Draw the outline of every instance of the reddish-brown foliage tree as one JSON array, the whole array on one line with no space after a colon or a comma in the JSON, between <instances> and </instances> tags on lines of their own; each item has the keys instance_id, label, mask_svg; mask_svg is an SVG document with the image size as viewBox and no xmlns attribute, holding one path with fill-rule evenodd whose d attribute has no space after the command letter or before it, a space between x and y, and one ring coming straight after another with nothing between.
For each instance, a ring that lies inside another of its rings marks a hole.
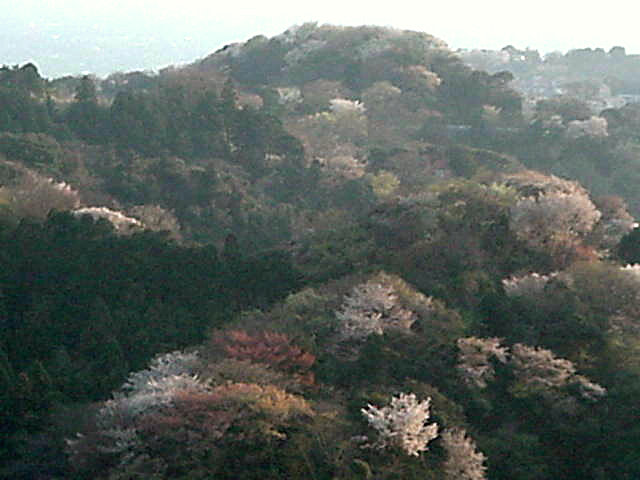
<instances>
[{"instance_id":1,"label":"reddish-brown foliage tree","mask_svg":"<svg viewBox=\"0 0 640 480\"><path fill-rule=\"evenodd\" d=\"M227 356L239 360L248 360L255 363L264 363L280 370L302 374L310 374L309 370L315 362L315 356L294 345L286 334L265 331L250 333L244 330L230 330L212 338L212 346L222 349ZM313 378L306 375L308 381Z\"/></svg>"},{"instance_id":2,"label":"reddish-brown foliage tree","mask_svg":"<svg viewBox=\"0 0 640 480\"><path fill-rule=\"evenodd\" d=\"M223 437L234 421L240 414L238 405L232 405L224 401L224 395L214 392L185 392L177 395L172 406L161 411L148 414L141 417L136 424L137 429L147 445L160 451L168 444L183 444L191 450L197 449L204 450L211 447L217 441Z\"/></svg>"}]
</instances>

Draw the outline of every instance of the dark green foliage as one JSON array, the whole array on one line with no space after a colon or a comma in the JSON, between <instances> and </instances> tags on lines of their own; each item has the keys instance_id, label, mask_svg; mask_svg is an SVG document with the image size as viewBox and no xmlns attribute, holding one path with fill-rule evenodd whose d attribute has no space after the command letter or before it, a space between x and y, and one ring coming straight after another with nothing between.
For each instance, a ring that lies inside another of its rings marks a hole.
<instances>
[{"instance_id":1,"label":"dark green foliage","mask_svg":"<svg viewBox=\"0 0 640 480\"><path fill-rule=\"evenodd\" d=\"M508 432L492 432L491 437L480 441L480 447L488 455L489 478L504 479L542 480L551 478L552 467L547 464L544 457L537 436L522 434L515 434Z\"/></svg>"},{"instance_id":2,"label":"dark green foliage","mask_svg":"<svg viewBox=\"0 0 640 480\"><path fill-rule=\"evenodd\" d=\"M140 369L152 354L199 342L210 325L221 323L230 312L251 305L265 305L285 295L297 286L298 279L287 255L281 252L267 253L253 259L241 253L231 261L220 261L212 247L194 248L181 247L166 241L162 235L148 233L116 238L106 222L94 222L88 217L77 219L67 214L56 214L42 224L22 222L14 231L4 231L0 239L3 269L0 277L2 319L1 332L5 351L0 358L0 380L4 386L1 407L11 420L7 434L20 428L35 429L41 425L53 400L76 401L103 398L123 381L129 369Z\"/></svg>"},{"instance_id":3,"label":"dark green foliage","mask_svg":"<svg viewBox=\"0 0 640 480\"><path fill-rule=\"evenodd\" d=\"M21 67L17 66L11 67L4 66L0 68L0 131L8 131L17 133L30 132L46 132L52 128L50 114L47 106L45 92L46 81L40 77L36 67L29 63Z\"/></svg>"},{"instance_id":4,"label":"dark green foliage","mask_svg":"<svg viewBox=\"0 0 640 480\"><path fill-rule=\"evenodd\" d=\"M152 155L161 150L166 142L163 137L164 131L163 119L159 116L150 96L144 93L120 92L116 97L110 109L112 132L115 141L120 145L134 149Z\"/></svg>"},{"instance_id":5,"label":"dark green foliage","mask_svg":"<svg viewBox=\"0 0 640 480\"><path fill-rule=\"evenodd\" d=\"M14 160L22 163L27 166L41 168L53 168L58 167L61 160L62 152L60 145L55 139L45 134L38 134L30 133L24 134L2 133L0 136L0 153L4 154L8 159Z\"/></svg>"},{"instance_id":6,"label":"dark green foliage","mask_svg":"<svg viewBox=\"0 0 640 480\"><path fill-rule=\"evenodd\" d=\"M108 128L107 123L108 114L107 109L98 104L98 100L95 83L90 77L84 76L81 80L76 90L74 97L74 101L70 106L66 112L66 120L71 130L84 140L93 143L98 143L105 140L105 130Z\"/></svg>"},{"instance_id":7,"label":"dark green foliage","mask_svg":"<svg viewBox=\"0 0 640 480\"><path fill-rule=\"evenodd\" d=\"M471 178L475 175L484 171L505 172L514 171L518 169L519 163L515 158L498 154L494 151L477 149L470 149L457 145L449 148L445 154L450 167L456 176L467 178Z\"/></svg>"},{"instance_id":8,"label":"dark green foliage","mask_svg":"<svg viewBox=\"0 0 640 480\"><path fill-rule=\"evenodd\" d=\"M284 56L287 51L287 47L280 41L276 39L269 40L263 36L258 36L249 40L246 44L247 50L243 56L231 59L231 71L233 78L243 83L251 86L267 84L273 83L279 79L284 65Z\"/></svg>"},{"instance_id":9,"label":"dark green foliage","mask_svg":"<svg viewBox=\"0 0 640 480\"><path fill-rule=\"evenodd\" d=\"M451 123L478 126L482 124L483 105L492 105L501 109L505 115L518 122L521 116L522 101L519 95L507 85L506 79L499 73L492 75L482 71L474 70L460 64L446 61L444 62L434 62L433 69L442 78L441 101L445 105L451 116Z\"/></svg>"},{"instance_id":10,"label":"dark green foliage","mask_svg":"<svg viewBox=\"0 0 640 480\"><path fill-rule=\"evenodd\" d=\"M617 255L621 260L627 264L633 264L640 263L640 228L636 228L625 236L621 240L617 247Z\"/></svg>"}]
</instances>

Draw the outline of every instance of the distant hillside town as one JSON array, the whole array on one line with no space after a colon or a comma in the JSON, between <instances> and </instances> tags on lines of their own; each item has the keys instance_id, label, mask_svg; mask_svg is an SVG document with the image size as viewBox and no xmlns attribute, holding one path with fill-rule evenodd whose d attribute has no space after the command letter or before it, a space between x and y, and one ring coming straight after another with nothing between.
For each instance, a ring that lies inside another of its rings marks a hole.
<instances>
[{"instance_id":1,"label":"distant hillside town","mask_svg":"<svg viewBox=\"0 0 640 480\"><path fill-rule=\"evenodd\" d=\"M619 108L627 104L640 102L640 55L627 55L624 47L613 47L607 52L601 48L592 49L588 48L571 50L565 54L554 52L542 55L536 50L529 49L521 50L509 45L498 51L492 50L476 50L462 49L457 52L465 63L473 68L493 73L507 71L513 74L514 78L511 86L523 94L523 112L532 114L538 100L564 96L576 98L587 104L595 115L608 108Z\"/></svg>"}]
</instances>

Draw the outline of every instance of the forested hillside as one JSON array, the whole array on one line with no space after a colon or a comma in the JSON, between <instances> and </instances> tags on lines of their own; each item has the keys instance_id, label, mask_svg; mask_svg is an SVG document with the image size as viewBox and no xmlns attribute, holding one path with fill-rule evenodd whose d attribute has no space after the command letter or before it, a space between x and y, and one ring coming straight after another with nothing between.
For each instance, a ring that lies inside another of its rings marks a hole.
<instances>
[{"instance_id":1,"label":"forested hillside","mask_svg":"<svg viewBox=\"0 0 640 480\"><path fill-rule=\"evenodd\" d=\"M189 65L159 71L119 73L106 77L44 79L33 64L0 68L0 417L4 434L0 446L0 477L20 479L470 479L632 479L640 477L640 423L636 404L640 385L640 232L634 219L640 214L638 108L630 104L597 112L569 93L531 103L515 88L512 72L474 70L440 40L427 34L376 27L340 27L305 24L271 38L260 36L227 47Z\"/></svg>"}]
</instances>

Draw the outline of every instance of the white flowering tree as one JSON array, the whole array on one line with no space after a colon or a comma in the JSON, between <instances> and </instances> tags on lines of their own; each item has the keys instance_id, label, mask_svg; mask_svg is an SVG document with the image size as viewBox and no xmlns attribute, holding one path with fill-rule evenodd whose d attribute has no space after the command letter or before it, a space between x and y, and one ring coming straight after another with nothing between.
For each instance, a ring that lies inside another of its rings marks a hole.
<instances>
[{"instance_id":1,"label":"white flowering tree","mask_svg":"<svg viewBox=\"0 0 640 480\"><path fill-rule=\"evenodd\" d=\"M337 115L360 115L365 113L366 109L364 105L360 101L341 98L335 98L330 100L330 108L331 112Z\"/></svg>"},{"instance_id":2,"label":"white flowering tree","mask_svg":"<svg viewBox=\"0 0 640 480\"><path fill-rule=\"evenodd\" d=\"M79 217L85 215L91 216L94 220L105 219L111 223L118 234L128 234L144 229L144 224L135 218L129 217L118 211L112 210L106 207L85 207L71 211L74 215Z\"/></svg>"},{"instance_id":3,"label":"white flowering tree","mask_svg":"<svg viewBox=\"0 0 640 480\"><path fill-rule=\"evenodd\" d=\"M416 313L401 306L398 301L398 296L392 284L374 280L355 286L350 295L346 295L341 309L335 313L340 325L341 336L345 339L361 340L373 334L381 335L387 329L398 329L409 330L418 317Z\"/></svg>"},{"instance_id":4,"label":"white flowering tree","mask_svg":"<svg viewBox=\"0 0 640 480\"><path fill-rule=\"evenodd\" d=\"M441 435L442 443L447 454L447 458L444 464L444 471L446 480L485 480L486 468L485 464L486 456L481 452L477 450L475 443L467 434L464 429L447 429Z\"/></svg>"},{"instance_id":5,"label":"white flowering tree","mask_svg":"<svg viewBox=\"0 0 640 480\"><path fill-rule=\"evenodd\" d=\"M51 178L45 177L30 171L26 171L18 183L14 185L0 188L0 193L7 199L8 207L18 217L28 217L44 219L53 210L64 211L78 208L80 204L80 194L65 182L57 182Z\"/></svg>"},{"instance_id":6,"label":"white flowering tree","mask_svg":"<svg viewBox=\"0 0 640 480\"><path fill-rule=\"evenodd\" d=\"M590 400L596 400L606 394L606 389L582 375L577 374L575 366L570 360L556 357L553 352L547 349L516 343L510 349L501 345L499 338L485 338L469 337L458 339L459 359L458 368L467 384L481 388L486 388L487 382L493 378L495 374L491 358L513 367L515 374L515 383L511 390L517 396L527 396L531 394L539 394L551 400L570 399L565 388L575 387L582 398Z\"/></svg>"},{"instance_id":7,"label":"white flowering tree","mask_svg":"<svg viewBox=\"0 0 640 480\"><path fill-rule=\"evenodd\" d=\"M510 209L510 227L517 237L534 249L546 251L552 254L559 254L571 249L588 235L600 219L601 214L591 200L587 191L576 182L566 180L553 176L547 176L536 172L527 171L505 177L506 183L516 189L520 197Z\"/></svg>"},{"instance_id":8,"label":"white flowering tree","mask_svg":"<svg viewBox=\"0 0 640 480\"><path fill-rule=\"evenodd\" d=\"M157 205L139 205L132 207L129 211L130 215L141 222L145 229L156 231L168 232L170 237L174 240L178 241L182 239L180 223L173 213Z\"/></svg>"},{"instance_id":9,"label":"white flowering tree","mask_svg":"<svg viewBox=\"0 0 640 480\"><path fill-rule=\"evenodd\" d=\"M573 241L589 233L600 217L600 213L587 195L578 193L551 192L535 197L521 198L511 210L510 224L517 236L533 247L539 249L553 248L563 245L569 245Z\"/></svg>"},{"instance_id":10,"label":"white flowering tree","mask_svg":"<svg viewBox=\"0 0 640 480\"><path fill-rule=\"evenodd\" d=\"M595 204L602 215L599 222L596 225L591 233L590 240L605 249L611 249L618 245L621 239L639 225L628 211L628 207L624 200L618 196L613 195L609 196L598 197L594 199Z\"/></svg>"},{"instance_id":11,"label":"white flowering tree","mask_svg":"<svg viewBox=\"0 0 640 480\"><path fill-rule=\"evenodd\" d=\"M518 343L514 345L511 350L512 361L515 368L517 381L514 391L518 393L523 392L538 392L550 398L557 398L560 389L570 386L576 386L584 399L595 400L606 394L606 389L585 377L576 373L576 368L570 360L556 357L550 350L532 347Z\"/></svg>"},{"instance_id":12,"label":"white flowering tree","mask_svg":"<svg viewBox=\"0 0 640 480\"><path fill-rule=\"evenodd\" d=\"M544 275L533 272L531 273L519 276L512 276L502 280L503 287L507 296L514 297L535 298L542 294L549 281L558 276L555 272L548 275Z\"/></svg>"},{"instance_id":13,"label":"white flowering tree","mask_svg":"<svg viewBox=\"0 0 640 480\"><path fill-rule=\"evenodd\" d=\"M67 440L68 451L73 457L87 448L85 444L95 442L98 451L104 453L121 454L123 463L139 443L139 439L135 421L144 414L172 405L175 398L180 394L204 392L208 390L208 385L199 381L194 372L201 362L196 352L191 353L176 351L165 354L157 355L150 363L149 368L130 374L120 391L114 393L112 398L104 402L96 417L96 423L99 430L97 439L88 439L79 433L76 438Z\"/></svg>"},{"instance_id":14,"label":"white flowering tree","mask_svg":"<svg viewBox=\"0 0 640 480\"><path fill-rule=\"evenodd\" d=\"M384 448L391 445L399 447L409 455L419 456L421 452L428 450L428 444L438 436L438 425L434 423L429 424L431 397L419 402L414 394L401 393L397 396L392 397L390 405L380 408L370 405L360 410L371 427L377 431L379 441L374 445L378 448Z\"/></svg>"},{"instance_id":15,"label":"white flowering tree","mask_svg":"<svg viewBox=\"0 0 640 480\"><path fill-rule=\"evenodd\" d=\"M591 116L589 119L580 121L580 120L569 121L566 133L569 138L577 138L586 136L589 137L604 137L608 136L608 124L606 118L595 116Z\"/></svg>"},{"instance_id":16,"label":"white flowering tree","mask_svg":"<svg viewBox=\"0 0 640 480\"><path fill-rule=\"evenodd\" d=\"M491 361L494 359L505 364L508 360L508 351L506 347L501 346L501 340L497 338L486 338L468 337L458 339L457 344L459 351L459 362L457 367L466 383L481 388L486 388L487 382L493 379L495 374L495 370Z\"/></svg>"}]
</instances>

